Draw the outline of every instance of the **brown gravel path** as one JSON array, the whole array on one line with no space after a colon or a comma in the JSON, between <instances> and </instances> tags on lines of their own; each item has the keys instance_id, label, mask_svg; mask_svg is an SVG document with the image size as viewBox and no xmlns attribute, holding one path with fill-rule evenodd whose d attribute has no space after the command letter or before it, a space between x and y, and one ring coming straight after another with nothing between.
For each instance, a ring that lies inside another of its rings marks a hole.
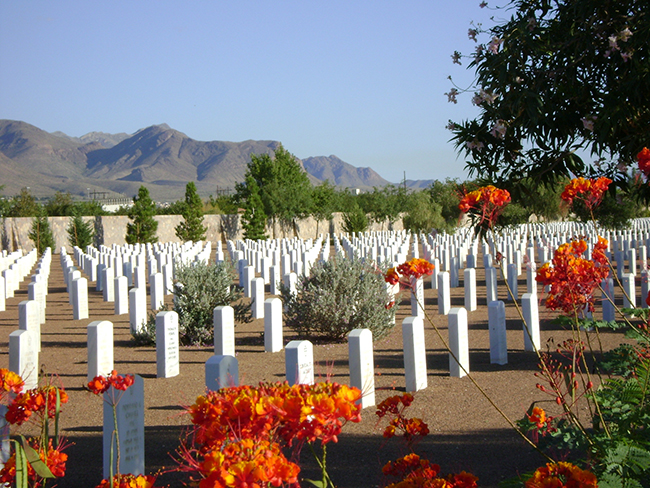
<instances>
[{"instance_id":1,"label":"brown gravel path","mask_svg":"<svg viewBox=\"0 0 650 488\"><path fill-rule=\"evenodd\" d=\"M86 378L86 325L95 320L113 321L115 334L115 366L119 373L140 374L145 384L146 466L148 473L175 465L168 454L178 446L179 435L189 423L181 405L190 405L203 390L205 361L213 354L210 347L181 348L181 374L176 378L156 379L155 347L133 347L129 331L128 315L114 316L113 303L105 303L93 283L89 286L90 319L73 321L58 256L53 257L47 304L47 322L42 328L41 370L46 374L59 376L71 399L64 408L61 421L63 432L70 443L67 475L57 486L80 488L95 487L101 480L101 401L83 389ZM428 389L415 393L415 402L407 412L428 422L431 434L418 445L417 453L440 465L443 473L465 470L479 476L479 486L496 486L499 481L532 470L545 461L523 442L480 394L467 378L458 379L448 377L448 356L430 325L425 325L428 360ZM504 366L490 365L484 276L478 269L479 310L469 313L470 364L475 379L512 420L520 419L532 401L545 400L549 408L555 403L535 388L536 354L523 351L523 332L513 304L506 304L509 353L509 363ZM403 446L396 438L384 443L373 408L363 411L361 423L347 425L339 442L327 449L331 477L340 488L374 487L382 485L381 466L404 453ZM260 381L280 381L284 379L284 353L264 353L263 348L263 319L236 327L236 343L241 383L254 384ZM377 402L391 395L404 391L401 321L411 311L406 294L398 312L398 325L388 337L375 343ZM347 344L314 346L316 376L348 383ZM27 278L14 298L7 300L7 310L0 313L0 367L8 367L8 335L18 327L18 302L27 299ZM426 309L446 338L447 318L437 314L436 291L425 286ZM543 324L542 343L549 341L557 343L570 336L567 332L545 320ZM160 475L159 485L181 486L185 477L175 472ZM603 333L605 348L614 347L624 340L614 333ZM303 472L308 477L316 477L306 450L303 454ZM463 306L463 288L453 289L452 306ZM543 320L553 316L541 308ZM291 337L291 331L285 330L285 344ZM525 290L525 273L518 285ZM505 296L505 288L500 286L500 299Z\"/></svg>"}]
</instances>

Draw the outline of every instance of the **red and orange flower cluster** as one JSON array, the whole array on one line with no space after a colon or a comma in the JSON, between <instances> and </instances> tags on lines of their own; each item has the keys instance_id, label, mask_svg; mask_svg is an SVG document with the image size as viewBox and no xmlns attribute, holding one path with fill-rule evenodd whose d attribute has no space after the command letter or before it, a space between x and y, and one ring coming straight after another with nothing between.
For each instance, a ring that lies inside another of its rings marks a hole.
<instances>
[{"instance_id":1,"label":"red and orange flower cluster","mask_svg":"<svg viewBox=\"0 0 650 488\"><path fill-rule=\"evenodd\" d=\"M45 410L47 410L47 418L54 419L56 411L57 392L59 396L59 404L62 405L68 402L68 397L66 393L63 389L53 385L47 385L42 387L24 392L18 394L9 406L6 415L6 420L13 425L21 425L30 418L33 413L45 416Z\"/></svg>"},{"instance_id":2,"label":"red and orange flower cluster","mask_svg":"<svg viewBox=\"0 0 650 488\"><path fill-rule=\"evenodd\" d=\"M111 386L116 390L125 391L134 383L134 375L118 375L114 369L109 376L97 376L91 381L87 385L88 390L97 395L100 395L109 390Z\"/></svg>"},{"instance_id":3,"label":"red and orange flower cluster","mask_svg":"<svg viewBox=\"0 0 650 488\"><path fill-rule=\"evenodd\" d=\"M433 273L434 265L426 260L424 259L414 258L409 261L403 263L395 268L391 268L386 272L385 281L393 285L400 283L406 286L410 286L412 278L416 280L425 275L429 276ZM401 280L403 276L406 280Z\"/></svg>"},{"instance_id":4,"label":"red and orange flower cluster","mask_svg":"<svg viewBox=\"0 0 650 488\"><path fill-rule=\"evenodd\" d=\"M587 244L582 240L577 240L561 245L555 252L552 262L545 264L538 270L536 280L546 286L551 286L546 301L546 306L552 310L560 309L567 315L581 314L586 307L589 311L594 311L594 292L609 274L610 270L609 262L606 255L607 241L599 236L597 244L593 248L591 260L584 259L583 255L587 249Z\"/></svg>"},{"instance_id":5,"label":"red and orange flower cluster","mask_svg":"<svg viewBox=\"0 0 650 488\"><path fill-rule=\"evenodd\" d=\"M506 190L497 188L493 185L489 185L463 195L459 204L459 209L462 214L467 214L472 218L473 224L476 228L478 232L484 232L491 228L495 225L497 219L507 204L511 203L511 198L510 193Z\"/></svg>"},{"instance_id":6,"label":"red and orange flower cluster","mask_svg":"<svg viewBox=\"0 0 650 488\"><path fill-rule=\"evenodd\" d=\"M638 166L640 171L647 177L650 178L650 149L644 147L637 155Z\"/></svg>"},{"instance_id":7,"label":"red and orange flower cluster","mask_svg":"<svg viewBox=\"0 0 650 488\"><path fill-rule=\"evenodd\" d=\"M572 464L567 462L560 462L558 463L548 463L546 466L538 468L533 475L525 484L525 488L562 488L566 487L587 488L597 488L598 485L596 476L591 471L583 470Z\"/></svg>"},{"instance_id":8,"label":"red and orange flower cluster","mask_svg":"<svg viewBox=\"0 0 650 488\"><path fill-rule=\"evenodd\" d=\"M43 450L38 444L38 439L31 438L30 443L31 447L39 454L41 461L43 461L54 477L62 478L65 474L68 455L62 452L60 448L55 450L50 439L47 451ZM16 480L16 454L14 451L11 456L0 471L0 483L4 486L4 482L12 486ZM27 466L28 478L31 480L30 487L38 487L45 486L41 477L36 472L29 462Z\"/></svg>"},{"instance_id":9,"label":"red and orange flower cluster","mask_svg":"<svg viewBox=\"0 0 650 488\"><path fill-rule=\"evenodd\" d=\"M562 200L566 201L570 206L576 198L583 201L587 208L591 210L599 205L612 180L606 177L602 177L595 179L591 179L580 177L571 180L566 186L561 196Z\"/></svg>"},{"instance_id":10,"label":"red and orange flower cluster","mask_svg":"<svg viewBox=\"0 0 650 488\"><path fill-rule=\"evenodd\" d=\"M147 475L119 474L113 477L112 483L107 479L102 481L96 488L153 488L156 478L155 476Z\"/></svg>"},{"instance_id":11,"label":"red and orange flower cluster","mask_svg":"<svg viewBox=\"0 0 650 488\"><path fill-rule=\"evenodd\" d=\"M289 385L285 383L261 383L258 387L244 386L225 388L200 396L188 410L195 428L194 437L200 459L197 463L185 458L188 471L197 471L201 477L199 487L227 486L280 486L283 482L296 483L299 467L285 458L281 450L283 445L293 448L296 453L304 443L319 440L323 443L336 442L344 424L349 421L360 422L361 405L357 403L362 395L358 389L339 384L326 382L313 385ZM189 448L184 454L190 454Z\"/></svg>"},{"instance_id":12,"label":"red and orange flower cluster","mask_svg":"<svg viewBox=\"0 0 650 488\"><path fill-rule=\"evenodd\" d=\"M439 477L440 471L440 467L417 455L412 453L405 456L393 462L387 463L382 470L385 475L401 478L398 482L388 485L387 488L477 488L478 477L464 471L458 474L451 474L446 477Z\"/></svg>"},{"instance_id":13,"label":"red and orange flower cluster","mask_svg":"<svg viewBox=\"0 0 650 488\"><path fill-rule=\"evenodd\" d=\"M384 438L390 438L401 432L409 447L418 439L429 434L429 429L427 424L419 418L405 418L403 411L413 403L413 395L409 393L390 397L381 402L377 407L376 414L380 419L388 415L394 416L390 421L383 434Z\"/></svg>"},{"instance_id":14,"label":"red and orange flower cluster","mask_svg":"<svg viewBox=\"0 0 650 488\"><path fill-rule=\"evenodd\" d=\"M57 416L61 405L68 403L68 397L63 388L50 384L23 392L24 382L18 374L3 368L0 372L0 398L8 397L9 401L5 418L10 425L21 425L29 420L34 420L41 427ZM45 464L54 477L64 477L68 455L62 452L64 445L60 442L55 447L51 438L30 438L28 442L31 447ZM11 456L0 471L0 484L13 485L16 480L16 453L14 448ZM28 461L27 466L27 474L32 487L44 486L44 481ZM8 396L9 393L16 396Z\"/></svg>"}]
</instances>

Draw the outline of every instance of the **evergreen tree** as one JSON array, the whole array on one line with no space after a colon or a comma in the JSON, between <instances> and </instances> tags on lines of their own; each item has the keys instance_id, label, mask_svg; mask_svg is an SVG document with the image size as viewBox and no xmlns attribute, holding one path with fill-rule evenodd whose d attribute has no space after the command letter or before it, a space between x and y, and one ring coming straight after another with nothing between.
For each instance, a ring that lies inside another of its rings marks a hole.
<instances>
[{"instance_id":1,"label":"evergreen tree","mask_svg":"<svg viewBox=\"0 0 650 488\"><path fill-rule=\"evenodd\" d=\"M246 209L242 219L243 221L242 225L244 229L244 238L255 240L262 239L267 239L265 232L267 217L264 211L264 206L260 194L260 190L254 179L250 175L246 179L246 186L249 192L246 204Z\"/></svg>"},{"instance_id":2,"label":"evergreen tree","mask_svg":"<svg viewBox=\"0 0 650 488\"><path fill-rule=\"evenodd\" d=\"M82 217L79 211L75 210L73 217L71 217L69 225L67 229L69 242L72 247L76 246L82 249L84 249L93 243L94 235L94 225L92 221L85 222Z\"/></svg>"},{"instance_id":3,"label":"evergreen tree","mask_svg":"<svg viewBox=\"0 0 650 488\"><path fill-rule=\"evenodd\" d=\"M47 215L42 213L38 216L34 217L31 229L28 235L31 240L33 241L39 255L40 255L49 247L54 251L55 246L55 241L50 227Z\"/></svg>"},{"instance_id":4,"label":"evergreen tree","mask_svg":"<svg viewBox=\"0 0 650 488\"><path fill-rule=\"evenodd\" d=\"M156 205L151 198L147 187L141 186L138 191L138 195L133 198L134 203L128 212L128 217L133 221L127 224L127 230L125 239L128 244L143 243L154 243L158 241L156 234L158 223L154 218L156 211Z\"/></svg>"},{"instance_id":5,"label":"evergreen tree","mask_svg":"<svg viewBox=\"0 0 650 488\"><path fill-rule=\"evenodd\" d=\"M198 194L194 182L188 182L186 186L185 199L183 206L182 215L184 219L175 229L177 237L183 241L191 241L195 242L204 240L206 237L206 228L203 224L203 203Z\"/></svg>"}]
</instances>

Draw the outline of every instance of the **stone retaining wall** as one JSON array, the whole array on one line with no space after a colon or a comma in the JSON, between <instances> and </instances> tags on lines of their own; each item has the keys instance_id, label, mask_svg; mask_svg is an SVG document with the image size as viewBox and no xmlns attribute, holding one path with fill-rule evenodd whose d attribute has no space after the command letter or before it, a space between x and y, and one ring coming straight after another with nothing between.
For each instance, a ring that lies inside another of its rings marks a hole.
<instances>
[{"instance_id":1,"label":"stone retaining wall","mask_svg":"<svg viewBox=\"0 0 650 488\"><path fill-rule=\"evenodd\" d=\"M331 220L318 222L311 217L297 220L295 226L284 227L277 223L273 226L269 225L266 233L270 238L299 237L304 239L317 238L320 233L343 233L343 215L337 212ZM28 236L33 219L28 217L22 218L5 218L0 220L0 250L11 252L22 248L26 253L35 246ZM96 217L84 217L85 221L94 220L96 240L95 245L104 245L108 246L125 244L126 225L129 221L128 216L100 216ZM206 239L212 242L243 239L243 230L241 224L241 215L204 215L204 224L207 228ZM157 235L160 242L178 242L174 228L183 220L181 215L159 215L154 218L159 222ZM69 247L67 230L71 217L48 217L56 244L55 253L59 253L62 246ZM399 220L392 225L387 222L383 224L371 224L368 229L372 231L395 230L403 230L402 221Z\"/></svg>"}]
</instances>

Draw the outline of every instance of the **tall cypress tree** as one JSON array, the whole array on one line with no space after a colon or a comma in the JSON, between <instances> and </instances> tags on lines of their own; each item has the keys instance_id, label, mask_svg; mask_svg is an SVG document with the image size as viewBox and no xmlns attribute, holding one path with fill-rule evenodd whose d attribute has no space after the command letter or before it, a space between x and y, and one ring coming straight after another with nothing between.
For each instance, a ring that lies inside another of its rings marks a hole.
<instances>
[{"instance_id":1,"label":"tall cypress tree","mask_svg":"<svg viewBox=\"0 0 650 488\"><path fill-rule=\"evenodd\" d=\"M31 240L33 241L39 255L40 255L49 247L53 252L56 245L49 223L46 213L42 213L33 219L31 229L28 235Z\"/></svg>"},{"instance_id":2,"label":"tall cypress tree","mask_svg":"<svg viewBox=\"0 0 650 488\"><path fill-rule=\"evenodd\" d=\"M186 186L185 199L183 207L182 215L184 219L175 229L177 237L183 241L191 241L195 242L205 240L207 228L203 224L204 217L203 214L203 203L199 196L194 182L188 182Z\"/></svg>"},{"instance_id":3,"label":"tall cypress tree","mask_svg":"<svg viewBox=\"0 0 650 488\"><path fill-rule=\"evenodd\" d=\"M67 229L69 242L72 247L76 246L82 249L84 249L93 243L94 233L94 226L92 222L85 222L83 219L79 210L75 208L73 217L71 217L69 225Z\"/></svg>"},{"instance_id":4,"label":"tall cypress tree","mask_svg":"<svg viewBox=\"0 0 650 488\"><path fill-rule=\"evenodd\" d=\"M127 229L125 239L128 244L143 243L154 243L158 241L156 234L158 223L154 218L156 214L156 205L151 198L147 187L141 186L138 191L138 195L133 198L134 204L129 210L128 215L132 222L127 224Z\"/></svg>"}]
</instances>

